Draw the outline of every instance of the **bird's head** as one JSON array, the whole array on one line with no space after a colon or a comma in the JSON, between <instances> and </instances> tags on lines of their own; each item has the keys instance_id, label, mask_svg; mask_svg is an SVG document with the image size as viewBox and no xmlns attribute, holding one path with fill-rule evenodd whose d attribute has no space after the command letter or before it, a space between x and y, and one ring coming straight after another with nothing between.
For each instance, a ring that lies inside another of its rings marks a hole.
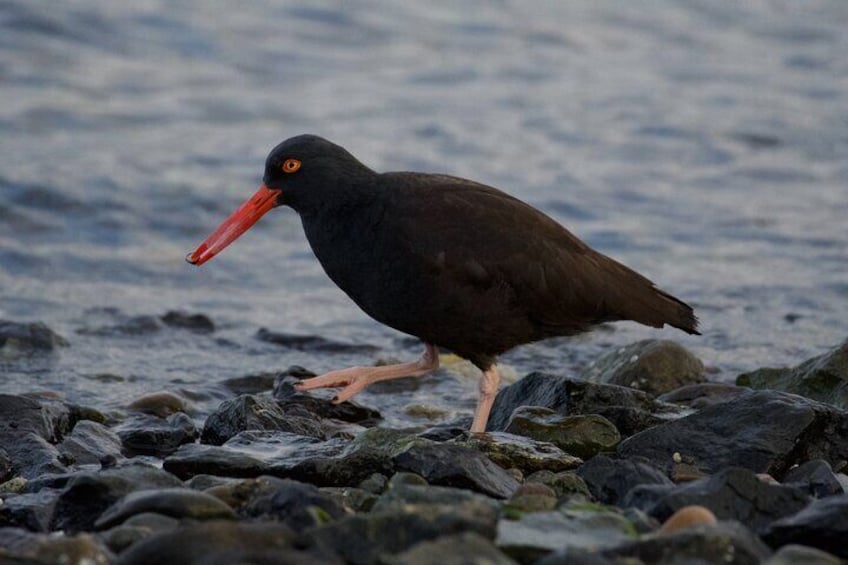
<instances>
[{"instance_id":1,"label":"bird's head","mask_svg":"<svg viewBox=\"0 0 848 565\"><path fill-rule=\"evenodd\" d=\"M301 213L309 213L320 209L330 203L336 203L348 197L348 188L359 184L362 177L375 174L343 148L317 136L305 134L287 139L275 147L267 157L263 181L256 193L238 208L193 252L186 257L187 262L199 266L211 259L251 227L265 214L272 209L281 205L288 205Z\"/></svg>"}]
</instances>

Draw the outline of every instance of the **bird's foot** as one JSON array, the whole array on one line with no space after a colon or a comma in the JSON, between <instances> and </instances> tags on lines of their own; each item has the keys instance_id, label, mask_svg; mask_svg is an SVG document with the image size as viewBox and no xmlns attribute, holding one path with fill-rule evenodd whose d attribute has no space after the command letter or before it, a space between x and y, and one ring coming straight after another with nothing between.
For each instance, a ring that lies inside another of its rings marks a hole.
<instances>
[{"instance_id":1,"label":"bird's foot","mask_svg":"<svg viewBox=\"0 0 848 565\"><path fill-rule=\"evenodd\" d=\"M373 367L353 367L329 372L319 376L303 380L293 386L297 392L321 388L344 387L332 400L336 404L349 400L372 383L402 377L421 376L438 368L439 364L438 351L434 345L426 344L426 349L423 355L415 362Z\"/></svg>"}]
</instances>

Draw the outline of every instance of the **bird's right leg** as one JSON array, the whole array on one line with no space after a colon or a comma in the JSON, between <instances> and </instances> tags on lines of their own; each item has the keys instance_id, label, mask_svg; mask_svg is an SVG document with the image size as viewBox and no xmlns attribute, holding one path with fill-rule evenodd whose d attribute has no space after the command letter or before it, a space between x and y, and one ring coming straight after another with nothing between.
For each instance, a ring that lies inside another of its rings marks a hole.
<instances>
[{"instance_id":1,"label":"bird's right leg","mask_svg":"<svg viewBox=\"0 0 848 565\"><path fill-rule=\"evenodd\" d=\"M426 344L426 350L419 359L413 362L373 367L353 367L329 372L325 374L300 381L294 387L297 392L319 388L344 387L333 399L333 403L340 403L348 400L372 383L401 377L420 376L439 368L438 348L430 344Z\"/></svg>"}]
</instances>

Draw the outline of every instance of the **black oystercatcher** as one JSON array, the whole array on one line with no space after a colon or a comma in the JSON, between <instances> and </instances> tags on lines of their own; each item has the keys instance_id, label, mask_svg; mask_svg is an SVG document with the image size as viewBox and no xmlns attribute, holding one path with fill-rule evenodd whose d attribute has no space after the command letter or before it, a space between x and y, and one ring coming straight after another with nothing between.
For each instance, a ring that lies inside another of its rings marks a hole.
<instances>
[{"instance_id":1,"label":"black oystercatcher","mask_svg":"<svg viewBox=\"0 0 848 565\"><path fill-rule=\"evenodd\" d=\"M479 397L471 432L484 432L500 378L495 362L498 355L518 345L550 337L574 335L604 321L631 320L657 328L666 324L697 335L697 320L690 306L656 287L650 280L591 248L542 212L495 188L453 176L406 172L376 173L339 146L315 135L301 135L282 142L267 157L263 182L258 191L234 213L186 259L197 266L211 259L273 208L286 204L299 213L310 245L329 277L375 320L421 339L427 348L416 362L380 367L353 367L302 380L297 390L344 386L334 400L343 403L375 381L426 374L439 366L437 347L445 347L483 370Z\"/></svg>"}]
</instances>

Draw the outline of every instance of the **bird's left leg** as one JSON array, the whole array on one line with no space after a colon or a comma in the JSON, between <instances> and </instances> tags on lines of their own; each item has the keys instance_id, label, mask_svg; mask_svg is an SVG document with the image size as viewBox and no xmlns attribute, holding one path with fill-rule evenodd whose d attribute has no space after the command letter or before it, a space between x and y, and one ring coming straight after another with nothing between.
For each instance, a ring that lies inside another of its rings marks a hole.
<instances>
[{"instance_id":1,"label":"bird's left leg","mask_svg":"<svg viewBox=\"0 0 848 565\"><path fill-rule=\"evenodd\" d=\"M419 359L413 362L375 367L353 367L329 372L323 375L303 380L293 386L297 392L319 388L344 387L333 399L333 403L340 403L348 400L372 383L401 377L420 376L439 368L438 348L430 344L426 344L426 350Z\"/></svg>"},{"instance_id":2,"label":"bird's left leg","mask_svg":"<svg viewBox=\"0 0 848 565\"><path fill-rule=\"evenodd\" d=\"M485 432L489 416L497 391L500 380L500 375L496 365L493 364L483 371L479 386L480 392L472 426L470 430L473 433L480 433Z\"/></svg>"}]
</instances>

